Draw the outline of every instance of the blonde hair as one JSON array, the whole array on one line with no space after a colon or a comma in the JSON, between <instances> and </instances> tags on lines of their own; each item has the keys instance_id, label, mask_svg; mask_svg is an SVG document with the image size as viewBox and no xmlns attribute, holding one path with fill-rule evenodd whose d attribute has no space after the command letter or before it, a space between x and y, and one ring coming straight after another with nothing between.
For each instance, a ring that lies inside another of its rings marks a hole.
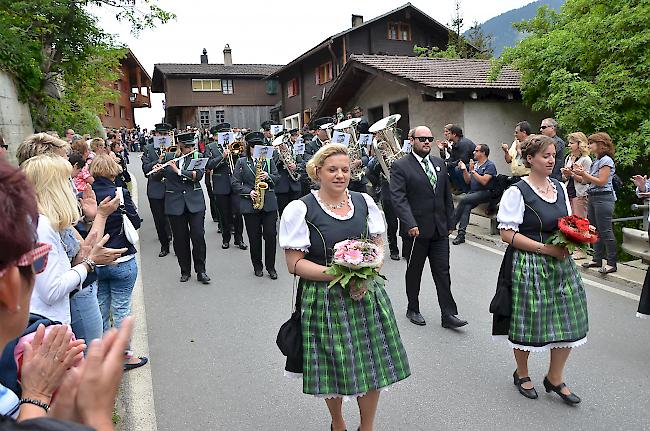
<instances>
[{"instance_id":1,"label":"blonde hair","mask_svg":"<svg viewBox=\"0 0 650 431\"><path fill-rule=\"evenodd\" d=\"M18 147L16 151L16 155L19 165L21 165L30 158L38 155L47 154L52 154L57 150L65 150L67 153L70 147L67 142L57 137L42 132L28 136Z\"/></svg>"},{"instance_id":2,"label":"blonde hair","mask_svg":"<svg viewBox=\"0 0 650 431\"><path fill-rule=\"evenodd\" d=\"M99 138L94 138L90 141L89 145L91 149L93 152L97 152L97 150L100 146L106 148L106 144L104 139L97 137Z\"/></svg>"},{"instance_id":3,"label":"blonde hair","mask_svg":"<svg viewBox=\"0 0 650 431\"><path fill-rule=\"evenodd\" d=\"M590 152L588 138L584 133L580 132L573 132L568 135L567 138L568 141L575 140L580 144L578 145L581 156L589 156Z\"/></svg>"},{"instance_id":4,"label":"blonde hair","mask_svg":"<svg viewBox=\"0 0 650 431\"><path fill-rule=\"evenodd\" d=\"M121 166L116 162L107 154L99 154L94 157L92 164L90 166L90 174L94 177L100 177L113 178L118 176L123 171Z\"/></svg>"},{"instance_id":5,"label":"blonde hair","mask_svg":"<svg viewBox=\"0 0 650 431\"><path fill-rule=\"evenodd\" d=\"M76 223L81 216L80 207L71 187L70 178L72 167L66 159L58 156L45 154L33 157L24 162L22 168L29 181L34 187L36 194L39 213L46 216L55 230L60 231Z\"/></svg>"},{"instance_id":6,"label":"blonde hair","mask_svg":"<svg viewBox=\"0 0 650 431\"><path fill-rule=\"evenodd\" d=\"M347 149L344 145L338 144L329 144L320 148L307 163L306 168L309 178L315 182L319 182L317 174L317 168L323 168L326 159L332 156L339 155L348 155Z\"/></svg>"}]
</instances>

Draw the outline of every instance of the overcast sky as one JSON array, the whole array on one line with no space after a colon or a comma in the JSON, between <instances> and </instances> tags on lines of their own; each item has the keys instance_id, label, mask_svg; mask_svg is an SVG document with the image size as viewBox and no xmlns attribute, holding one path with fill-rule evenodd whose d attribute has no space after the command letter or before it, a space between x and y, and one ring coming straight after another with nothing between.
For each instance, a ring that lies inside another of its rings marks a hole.
<instances>
[{"instance_id":1,"label":"overcast sky","mask_svg":"<svg viewBox=\"0 0 650 431\"><path fill-rule=\"evenodd\" d=\"M128 25L115 22L113 11L108 8L92 10L99 18L100 26L106 31L117 36L117 40L130 48L151 76L155 63L199 63L202 49L207 48L209 63L223 63L223 47L227 42L232 50L233 63L285 64L329 37L350 27L352 14L362 15L366 21L407 3L401 0L332 0L318 3L307 0L283 0L274 2L266 0L240 0L225 2L210 0L158 0L158 6L177 15L176 20L152 30L145 30L137 37L132 36ZM461 7L466 30L474 21L483 22L508 10L528 4L532 0L462 0ZM412 4L442 24L448 25L452 19L455 0L414 0ZM139 108L135 110L136 123L146 129L161 120L164 114L162 106L164 94L152 94L152 109Z\"/></svg>"}]
</instances>

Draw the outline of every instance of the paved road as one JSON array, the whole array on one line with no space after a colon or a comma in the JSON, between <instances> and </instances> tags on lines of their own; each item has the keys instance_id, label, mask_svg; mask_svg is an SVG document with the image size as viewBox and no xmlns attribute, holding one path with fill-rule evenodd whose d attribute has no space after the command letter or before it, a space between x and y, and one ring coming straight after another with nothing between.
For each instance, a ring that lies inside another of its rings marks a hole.
<instances>
[{"instance_id":1,"label":"paved road","mask_svg":"<svg viewBox=\"0 0 650 431\"><path fill-rule=\"evenodd\" d=\"M534 401L523 398L512 384L513 357L505 345L490 340L491 315L486 311L494 289L501 256L491 249L466 244L452 248L452 286L461 314L471 322L465 330L455 332L441 328L431 275L424 275L421 297L422 311L429 324L424 327L412 326L404 316L406 302L403 277L405 262L388 261L384 271L389 280L388 287L411 365L413 376L382 394L377 420L377 430L476 430L509 429L633 430L650 429L650 342L647 322L635 318L635 300L589 284L587 288L591 327L589 343L573 352L565 375L572 389L584 399L578 408L566 407L557 396L543 394L542 380L547 366L548 354L532 355L530 369L541 398ZM140 232L142 269L158 430L329 430L329 418L324 401L301 394L301 382L282 377L283 359L274 343L278 327L289 317L292 280L283 266L282 254L278 252L279 281L254 277L247 251L220 248L221 240L211 219L206 220L206 237L208 244L208 272L214 281L208 287L194 281L178 284L179 270L174 254L158 259L159 248L145 195L145 182L134 163L132 169L139 176L140 212L145 221ZM344 407L349 429L356 429L358 418L356 403L346 403Z\"/></svg>"}]
</instances>

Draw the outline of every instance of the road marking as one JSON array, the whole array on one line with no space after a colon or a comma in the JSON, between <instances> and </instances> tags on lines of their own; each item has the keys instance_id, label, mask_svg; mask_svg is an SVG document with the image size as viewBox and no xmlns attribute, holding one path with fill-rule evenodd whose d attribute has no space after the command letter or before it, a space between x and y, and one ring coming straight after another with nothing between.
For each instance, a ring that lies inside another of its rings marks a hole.
<instances>
[{"instance_id":1,"label":"road marking","mask_svg":"<svg viewBox=\"0 0 650 431\"><path fill-rule=\"evenodd\" d=\"M639 301L640 296L634 294L629 292L600 283L583 277L582 279L584 283L591 286L632 300ZM506 253L501 250L481 244L477 242L471 241L466 240L466 244L491 252L498 255L502 256Z\"/></svg>"}]
</instances>

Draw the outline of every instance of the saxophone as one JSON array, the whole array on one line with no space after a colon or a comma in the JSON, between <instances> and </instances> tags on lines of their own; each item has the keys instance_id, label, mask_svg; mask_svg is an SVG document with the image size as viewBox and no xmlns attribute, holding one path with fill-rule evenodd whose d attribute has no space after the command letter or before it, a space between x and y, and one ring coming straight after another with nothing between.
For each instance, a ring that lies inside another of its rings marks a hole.
<instances>
[{"instance_id":1,"label":"saxophone","mask_svg":"<svg viewBox=\"0 0 650 431\"><path fill-rule=\"evenodd\" d=\"M257 195L255 199L253 199L253 208L257 210L262 210L264 207L264 203L265 191L269 188L268 184L262 180L263 165L265 161L265 157L260 157L258 160L256 169L255 178L254 189Z\"/></svg>"},{"instance_id":2,"label":"saxophone","mask_svg":"<svg viewBox=\"0 0 650 431\"><path fill-rule=\"evenodd\" d=\"M294 181L298 181L300 177L297 171L293 171L289 169L289 165L294 164L295 166L296 162L291 150L288 145L288 135L284 135L279 137L274 140L273 145L278 151L281 160L290 178Z\"/></svg>"}]
</instances>

